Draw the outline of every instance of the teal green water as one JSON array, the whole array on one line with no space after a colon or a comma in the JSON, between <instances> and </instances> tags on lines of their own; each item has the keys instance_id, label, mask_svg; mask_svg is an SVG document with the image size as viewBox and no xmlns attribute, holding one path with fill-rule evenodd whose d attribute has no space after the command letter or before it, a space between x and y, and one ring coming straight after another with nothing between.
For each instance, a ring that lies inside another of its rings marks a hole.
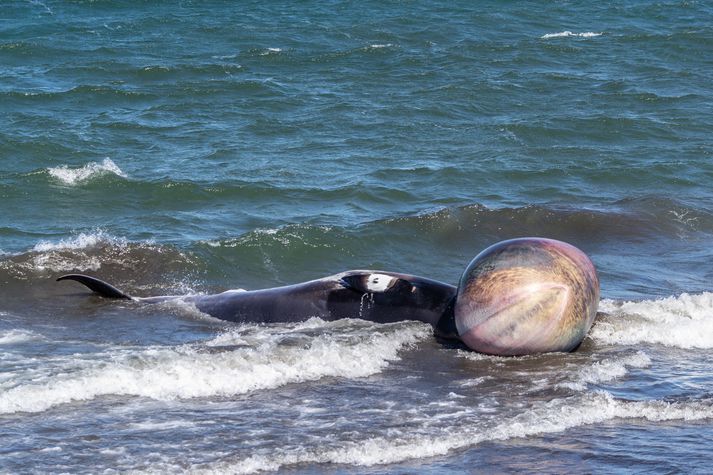
<instances>
[{"instance_id":1,"label":"teal green water","mask_svg":"<svg viewBox=\"0 0 713 475\"><path fill-rule=\"evenodd\" d=\"M227 2L11 1L0 7L0 319L0 418L9 431L0 441L0 471L245 471L281 468L290 471L574 471L706 471L698 440L710 440L710 350L713 346L712 302L713 180L713 7L706 2L371 2ZM577 354L504 360L473 357L435 343L418 325L374 327L355 322L272 328L236 327L205 320L186 309L145 309L102 302L51 281L63 272L93 272L138 295L216 291L287 284L358 267L415 273L455 284L469 260L492 242L531 234L565 240L588 252L599 271L607 316Z\"/></svg>"}]
</instances>

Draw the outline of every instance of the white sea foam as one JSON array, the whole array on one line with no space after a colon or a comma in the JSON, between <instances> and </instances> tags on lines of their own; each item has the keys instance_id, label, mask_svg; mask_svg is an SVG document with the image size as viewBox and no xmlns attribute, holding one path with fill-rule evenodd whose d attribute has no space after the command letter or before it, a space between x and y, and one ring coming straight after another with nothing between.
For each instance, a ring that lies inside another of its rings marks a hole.
<instances>
[{"instance_id":1,"label":"white sea foam","mask_svg":"<svg viewBox=\"0 0 713 475\"><path fill-rule=\"evenodd\" d=\"M583 367L578 370L572 380L560 384L557 386L582 391L587 389L588 385L607 382L624 377L628 372L628 368L643 368L648 367L651 363L650 359L643 351L639 351L635 354L619 358L608 358Z\"/></svg>"},{"instance_id":2,"label":"white sea foam","mask_svg":"<svg viewBox=\"0 0 713 475\"><path fill-rule=\"evenodd\" d=\"M130 256L126 256L133 247L150 247L154 245L150 240L131 245L126 239L113 236L100 229L92 232L81 233L67 238L52 241L48 240L43 240L37 243L27 254L27 258L11 263L13 271L35 272L96 271L102 267L102 263L107 261L128 263Z\"/></svg>"},{"instance_id":3,"label":"white sea foam","mask_svg":"<svg viewBox=\"0 0 713 475\"><path fill-rule=\"evenodd\" d=\"M60 452L63 450L62 448L58 446L53 446L55 447L49 447L40 449L40 452Z\"/></svg>"},{"instance_id":4,"label":"white sea foam","mask_svg":"<svg viewBox=\"0 0 713 475\"><path fill-rule=\"evenodd\" d=\"M604 33L600 32L585 32L577 33L570 31L561 31L563 32L545 34L539 38L546 39L568 37L576 37L587 38L600 36Z\"/></svg>"},{"instance_id":5,"label":"white sea foam","mask_svg":"<svg viewBox=\"0 0 713 475\"><path fill-rule=\"evenodd\" d=\"M102 264L100 256L90 255L80 251L91 249L106 244L114 246L126 247L127 241L109 235L103 231L99 230L91 233L82 233L73 237L56 241L41 241L34 246L32 250L34 254L28 261L20 265L27 270L42 272L46 271L59 272L71 270L96 271L100 269Z\"/></svg>"},{"instance_id":6,"label":"white sea foam","mask_svg":"<svg viewBox=\"0 0 713 475\"><path fill-rule=\"evenodd\" d=\"M134 423L128 425L126 430L146 432L150 431L161 431L197 427L196 423L189 421L182 420L158 421L147 420L142 422Z\"/></svg>"},{"instance_id":7,"label":"white sea foam","mask_svg":"<svg viewBox=\"0 0 713 475\"><path fill-rule=\"evenodd\" d=\"M281 48L273 47L268 47L263 50L260 54L261 56L265 56L270 55L281 53L283 51Z\"/></svg>"},{"instance_id":8,"label":"white sea foam","mask_svg":"<svg viewBox=\"0 0 713 475\"><path fill-rule=\"evenodd\" d=\"M99 453L105 455L111 456L120 455L125 455L127 452L126 448L122 447L118 447L120 448L107 448L99 450ZM105 471L105 473L114 473L111 471Z\"/></svg>"},{"instance_id":9,"label":"white sea foam","mask_svg":"<svg viewBox=\"0 0 713 475\"><path fill-rule=\"evenodd\" d=\"M713 407L702 402L628 401L617 400L606 392L582 394L578 399L566 398L549 401L512 418L491 419L489 423L470 423L461 427L451 427L438 433L390 437L376 437L354 442L347 442L336 448L297 448L280 450L270 454L256 454L241 460L228 459L207 465L191 468L191 473L252 473L257 471L276 470L284 466L302 463L333 463L363 466L396 463L411 459L424 458L443 455L451 451L476 445L488 441L494 441L561 432L571 428L618 419L642 419L655 422L676 420L689 421L713 418Z\"/></svg>"},{"instance_id":10,"label":"white sea foam","mask_svg":"<svg viewBox=\"0 0 713 475\"><path fill-rule=\"evenodd\" d=\"M60 250L69 250L84 249L94 247L102 243L118 243L125 245L127 241L118 239L99 229L98 231L90 233L82 233L73 237L54 242L50 241L41 241L34 246L32 250L38 252L44 252Z\"/></svg>"},{"instance_id":11,"label":"white sea foam","mask_svg":"<svg viewBox=\"0 0 713 475\"><path fill-rule=\"evenodd\" d=\"M651 343L682 348L713 348L713 293L706 292L701 294L685 294L675 297L635 302L618 302L610 300L602 300L599 307L601 311L610 314L597 320L589 335L595 342L610 344L623 344L632 345L642 343Z\"/></svg>"},{"instance_id":12,"label":"white sea foam","mask_svg":"<svg viewBox=\"0 0 713 475\"><path fill-rule=\"evenodd\" d=\"M53 254L49 255L40 255L33 258L32 261L31 270L41 272L47 271L52 272L61 272L73 270L86 271L98 271L101 267L101 260L95 256L86 256L81 259L70 258Z\"/></svg>"},{"instance_id":13,"label":"white sea foam","mask_svg":"<svg viewBox=\"0 0 713 475\"><path fill-rule=\"evenodd\" d=\"M492 380L494 378L491 376L482 376L480 377L472 378L465 380L463 380L458 383L460 387L472 387L480 385L485 382L489 380Z\"/></svg>"},{"instance_id":14,"label":"white sea foam","mask_svg":"<svg viewBox=\"0 0 713 475\"><path fill-rule=\"evenodd\" d=\"M360 378L380 372L392 361L398 359L398 351L432 335L428 325L409 323L370 327L368 331L324 334L309 337L299 333L299 328L293 331L255 331L247 337L240 334L234 335L233 344L249 343L229 351L207 352L206 345L190 345L175 347L151 347L141 351L114 350L77 366L73 358L56 369L51 376L31 379L17 374L15 387L0 393L0 413L40 412L57 405L77 401L84 401L107 395L141 396L161 400L201 397L228 396L256 390L274 388L290 383L317 380L326 377ZM216 339L224 346L230 337L223 334ZM298 345L294 344L294 338L301 339ZM329 329L331 324L322 322Z\"/></svg>"},{"instance_id":15,"label":"white sea foam","mask_svg":"<svg viewBox=\"0 0 713 475\"><path fill-rule=\"evenodd\" d=\"M230 60L235 59L239 56L236 54L231 54L229 55L214 55L210 57L213 59L226 60Z\"/></svg>"},{"instance_id":16,"label":"white sea foam","mask_svg":"<svg viewBox=\"0 0 713 475\"><path fill-rule=\"evenodd\" d=\"M106 158L101 163L91 162L79 168L69 168L67 165L46 169L50 176L66 185L77 185L99 177L112 174L125 178L128 176L110 159Z\"/></svg>"},{"instance_id":17,"label":"white sea foam","mask_svg":"<svg viewBox=\"0 0 713 475\"><path fill-rule=\"evenodd\" d=\"M41 335L28 330L16 329L12 329L12 330L0 332L0 345L6 345L22 343L33 341L43 340L45 338Z\"/></svg>"},{"instance_id":18,"label":"white sea foam","mask_svg":"<svg viewBox=\"0 0 713 475\"><path fill-rule=\"evenodd\" d=\"M299 225L292 225L279 228L258 228L253 230L238 237L219 240L209 240L201 242L211 247L222 247L226 248L245 247L255 247L259 248L269 245L270 239L277 244L285 246L293 246L298 245L313 248L317 248L324 247L328 248L333 246L327 243L315 243L313 239L309 239L305 237L305 233L312 229L324 234L330 233L334 231L332 227L326 226L320 226L314 227Z\"/></svg>"}]
</instances>

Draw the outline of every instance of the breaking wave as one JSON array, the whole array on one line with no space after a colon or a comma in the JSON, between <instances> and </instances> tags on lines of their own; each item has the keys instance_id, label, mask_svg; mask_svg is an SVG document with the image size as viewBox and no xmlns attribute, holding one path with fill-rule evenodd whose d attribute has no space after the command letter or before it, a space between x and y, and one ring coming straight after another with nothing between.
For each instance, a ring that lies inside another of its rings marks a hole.
<instances>
[{"instance_id":1,"label":"breaking wave","mask_svg":"<svg viewBox=\"0 0 713 475\"><path fill-rule=\"evenodd\" d=\"M316 327L326 329L344 327L345 322L325 323L318 319L292 328L251 331L238 331L225 334L203 344L194 344L175 347L149 347L141 349L116 349L96 355L74 356L61 362L41 378L35 374L31 380L18 373L5 387L15 385L0 394L0 413L41 412L58 405L112 395L143 397L161 400L203 397L224 397L306 381L314 381L326 377L360 378L380 372L391 362L399 358L398 352L432 335L429 326L411 323L380 325L353 323L350 332L319 333L316 337L305 330ZM354 331L355 324L362 331Z\"/></svg>"},{"instance_id":2,"label":"breaking wave","mask_svg":"<svg viewBox=\"0 0 713 475\"><path fill-rule=\"evenodd\" d=\"M108 251L114 253L123 253L130 247L126 241L114 237L100 230L92 233L81 233L74 237L56 241L42 241L35 245L29 252L15 256L5 261L0 263L0 268L4 268L11 274L19 277L34 273L77 271L97 271L102 267L103 255Z\"/></svg>"},{"instance_id":3,"label":"breaking wave","mask_svg":"<svg viewBox=\"0 0 713 475\"><path fill-rule=\"evenodd\" d=\"M0 257L0 277L10 278L10 285L19 281L31 280L40 285L50 285L46 277L69 272L100 272L105 276L121 285L128 280L133 290L141 289L145 286L171 292L190 293L187 286L196 264L194 259L191 255L171 246L157 245L150 241L134 242L114 236L100 229L95 231L80 233L60 240L41 240L27 252ZM142 282L143 286L136 287L137 280ZM181 281L177 282L173 274ZM170 288L165 288L168 281Z\"/></svg>"},{"instance_id":4,"label":"breaking wave","mask_svg":"<svg viewBox=\"0 0 713 475\"><path fill-rule=\"evenodd\" d=\"M36 333L28 330L18 329L13 329L9 330L0 332L0 345L9 345L29 342L32 341L44 340L43 336ZM2 315L1 311L0 315Z\"/></svg>"},{"instance_id":5,"label":"breaking wave","mask_svg":"<svg viewBox=\"0 0 713 475\"><path fill-rule=\"evenodd\" d=\"M124 178L128 177L111 159L107 158L100 163L91 162L79 168L70 168L66 165L53 168L48 168L47 171L51 177L65 185L74 186L91 180L100 177L108 175L115 175Z\"/></svg>"},{"instance_id":6,"label":"breaking wave","mask_svg":"<svg viewBox=\"0 0 713 475\"><path fill-rule=\"evenodd\" d=\"M651 360L645 352L640 351L630 356L607 358L582 367L575 371L574 377L567 381L559 384L558 386L578 391L584 391L592 384L596 384L608 382L624 377L628 372L628 368L644 368L650 366Z\"/></svg>"},{"instance_id":7,"label":"breaking wave","mask_svg":"<svg viewBox=\"0 0 713 475\"><path fill-rule=\"evenodd\" d=\"M645 300L637 302L619 302L605 299L600 302L600 311L607 313L597 320L589 335L597 343L625 345L633 345L641 343L650 343L687 349L696 348L706 349L713 348L713 293L706 292L692 295L686 293L676 296L653 300Z\"/></svg>"},{"instance_id":8,"label":"breaking wave","mask_svg":"<svg viewBox=\"0 0 713 475\"><path fill-rule=\"evenodd\" d=\"M600 36L604 33L598 32L584 32L576 33L568 30L563 32L545 34L539 38L546 39L568 37L573 37L588 38Z\"/></svg>"},{"instance_id":9,"label":"breaking wave","mask_svg":"<svg viewBox=\"0 0 713 475\"><path fill-rule=\"evenodd\" d=\"M33 247L32 251L39 252L46 252L66 250L75 250L91 248L104 243L110 243L121 246L127 244L126 240L116 238L101 230L91 233L81 233L73 237L56 241L42 240Z\"/></svg>"},{"instance_id":10,"label":"breaking wave","mask_svg":"<svg viewBox=\"0 0 713 475\"><path fill-rule=\"evenodd\" d=\"M375 437L347 443L335 448L299 448L277 451L271 455L257 454L240 460L228 459L204 466L191 468L191 473L251 473L256 471L277 470L285 466L301 463L331 463L367 466L396 463L411 459L419 459L443 455L455 450L472 446L489 441L498 441L565 431L572 428L618 419L641 419L652 422L671 421L693 421L713 418L713 407L706 401L671 402L658 400L644 401L626 401L614 398L611 394L604 392L582 394L576 398L555 399L539 405L514 417L496 420L492 418L480 424L475 413L466 419L468 424L450 428L442 433L418 435L396 434L392 437Z\"/></svg>"}]
</instances>

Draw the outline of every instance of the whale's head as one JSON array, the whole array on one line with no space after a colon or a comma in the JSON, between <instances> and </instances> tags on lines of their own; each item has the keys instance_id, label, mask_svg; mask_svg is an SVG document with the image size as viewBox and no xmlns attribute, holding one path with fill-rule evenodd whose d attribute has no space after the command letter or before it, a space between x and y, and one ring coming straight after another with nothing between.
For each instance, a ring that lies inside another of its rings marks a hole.
<instances>
[{"instance_id":1,"label":"whale's head","mask_svg":"<svg viewBox=\"0 0 713 475\"><path fill-rule=\"evenodd\" d=\"M359 303L358 318L382 322L391 322L407 320L417 320L437 325L442 316L450 310L456 293L456 288L451 285L429 279L408 274L380 271L355 270L346 272L337 276L339 285L346 289L341 293L333 293L331 302L354 300Z\"/></svg>"},{"instance_id":2,"label":"whale's head","mask_svg":"<svg viewBox=\"0 0 713 475\"><path fill-rule=\"evenodd\" d=\"M472 260L460 279L454 309L454 317L459 337L470 348L479 352L498 355L519 355L573 350L583 341L595 318L599 299L599 283L596 271L590 259L576 247L560 241L542 238L521 238L501 242L487 248Z\"/></svg>"}]
</instances>

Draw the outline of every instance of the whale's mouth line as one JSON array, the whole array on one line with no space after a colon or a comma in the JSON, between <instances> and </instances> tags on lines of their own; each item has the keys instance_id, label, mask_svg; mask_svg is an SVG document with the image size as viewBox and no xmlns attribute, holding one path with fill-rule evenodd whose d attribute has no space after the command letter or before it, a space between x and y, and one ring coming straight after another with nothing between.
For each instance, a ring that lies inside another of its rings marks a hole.
<instances>
[{"instance_id":1,"label":"whale's mouth line","mask_svg":"<svg viewBox=\"0 0 713 475\"><path fill-rule=\"evenodd\" d=\"M558 325L564 316L566 312L567 305L570 299L570 289L568 286L561 284L554 284L549 287L549 289L557 289L558 296L559 304L555 312L556 318L551 318L547 320L547 325L539 328L537 332L532 332L526 340L522 341L520 345L525 347L530 344L533 340L539 339L546 335L550 334L552 329Z\"/></svg>"},{"instance_id":2,"label":"whale's mouth line","mask_svg":"<svg viewBox=\"0 0 713 475\"><path fill-rule=\"evenodd\" d=\"M569 294L569 287L563 284L555 283L534 283L536 284L531 284L522 289L508 295L508 297L504 299L504 303L495 307L487 306L494 309L479 320L478 324L483 324L503 313L519 305L531 295L545 291L558 289ZM471 330L472 326L467 329L465 333ZM565 304L561 304L563 309Z\"/></svg>"}]
</instances>

